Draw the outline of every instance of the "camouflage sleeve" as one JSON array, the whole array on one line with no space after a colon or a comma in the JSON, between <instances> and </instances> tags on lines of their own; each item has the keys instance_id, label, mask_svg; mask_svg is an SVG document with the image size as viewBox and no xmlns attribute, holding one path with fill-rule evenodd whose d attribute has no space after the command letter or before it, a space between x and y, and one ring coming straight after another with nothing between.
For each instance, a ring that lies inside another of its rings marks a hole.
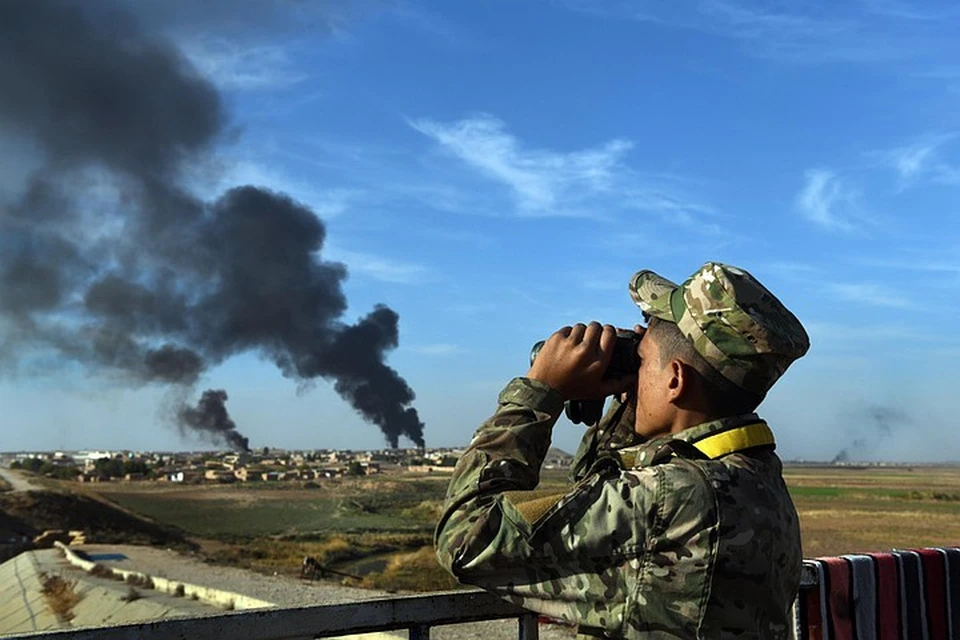
<instances>
[{"instance_id":1,"label":"camouflage sleeve","mask_svg":"<svg viewBox=\"0 0 960 640\"><path fill-rule=\"evenodd\" d=\"M482 425L454 471L436 536L438 560L461 582L486 588L526 607L555 617L616 633L623 623L628 594L635 592L639 570L638 549L644 549L648 527L656 516L656 499L661 488L658 471L624 472L611 463L561 494L544 496L530 491L538 485L540 465L550 444L550 431L562 407L559 395L533 380L516 379L502 391L498 411Z\"/></svg>"}]
</instances>

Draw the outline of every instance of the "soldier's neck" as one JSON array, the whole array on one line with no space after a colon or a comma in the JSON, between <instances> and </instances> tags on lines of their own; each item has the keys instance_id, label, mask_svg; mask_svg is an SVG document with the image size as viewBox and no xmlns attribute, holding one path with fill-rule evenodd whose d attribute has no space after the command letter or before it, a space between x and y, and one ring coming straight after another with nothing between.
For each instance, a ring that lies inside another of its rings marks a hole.
<instances>
[{"instance_id":1,"label":"soldier's neck","mask_svg":"<svg viewBox=\"0 0 960 640\"><path fill-rule=\"evenodd\" d=\"M689 409L677 409L671 422L669 433L676 434L688 428L693 427L719 418L711 413Z\"/></svg>"}]
</instances>

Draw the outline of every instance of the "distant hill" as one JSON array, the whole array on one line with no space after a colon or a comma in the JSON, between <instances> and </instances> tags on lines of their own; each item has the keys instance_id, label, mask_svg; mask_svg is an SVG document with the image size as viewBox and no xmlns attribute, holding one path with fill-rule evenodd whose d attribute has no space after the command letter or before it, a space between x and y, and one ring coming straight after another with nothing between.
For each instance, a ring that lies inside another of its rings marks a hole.
<instances>
[{"instance_id":1,"label":"distant hill","mask_svg":"<svg viewBox=\"0 0 960 640\"><path fill-rule=\"evenodd\" d=\"M547 458L557 458L561 459L563 458L572 459L573 455L562 450L556 447L550 447L547 453Z\"/></svg>"},{"instance_id":2,"label":"distant hill","mask_svg":"<svg viewBox=\"0 0 960 640\"><path fill-rule=\"evenodd\" d=\"M198 546L186 538L185 533L175 527L158 523L125 510L110 502L87 495L70 492L38 491L0 494L0 535L4 538L26 536L31 538L48 529L83 530L89 542L106 543L121 543L162 546L184 550L194 550Z\"/></svg>"},{"instance_id":3,"label":"distant hill","mask_svg":"<svg viewBox=\"0 0 960 640\"><path fill-rule=\"evenodd\" d=\"M569 467L573 459L572 455L556 447L551 447L548 451L544 461L545 468L564 468Z\"/></svg>"}]
</instances>

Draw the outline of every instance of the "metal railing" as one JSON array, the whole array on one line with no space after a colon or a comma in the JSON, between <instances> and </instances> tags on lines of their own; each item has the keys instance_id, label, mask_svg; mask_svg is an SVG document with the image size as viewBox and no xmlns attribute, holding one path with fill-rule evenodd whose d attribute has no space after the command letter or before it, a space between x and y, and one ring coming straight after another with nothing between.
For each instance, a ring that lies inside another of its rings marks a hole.
<instances>
[{"instance_id":1,"label":"metal railing","mask_svg":"<svg viewBox=\"0 0 960 640\"><path fill-rule=\"evenodd\" d=\"M143 623L64 630L9 636L9 640L168 640L220 638L242 638L246 640L298 640L374 632L408 630L410 640L429 640L431 627L514 618L517 622L517 637L521 640L539 640L538 615L485 591L469 590L377 599L345 604L289 608L264 608L193 618L173 618ZM817 586L817 574L805 565L801 577L801 591Z\"/></svg>"},{"instance_id":2,"label":"metal railing","mask_svg":"<svg viewBox=\"0 0 960 640\"><path fill-rule=\"evenodd\" d=\"M409 640L429 640L431 627L444 625L514 618L518 621L517 637L521 640L538 640L538 616L487 592L471 590L379 599L346 604L288 608L265 608L194 618L174 618L142 623L55 631L9 636L10 640L42 639L47 640L156 640L226 638L242 638L246 640L298 640L383 631L409 630Z\"/></svg>"}]
</instances>

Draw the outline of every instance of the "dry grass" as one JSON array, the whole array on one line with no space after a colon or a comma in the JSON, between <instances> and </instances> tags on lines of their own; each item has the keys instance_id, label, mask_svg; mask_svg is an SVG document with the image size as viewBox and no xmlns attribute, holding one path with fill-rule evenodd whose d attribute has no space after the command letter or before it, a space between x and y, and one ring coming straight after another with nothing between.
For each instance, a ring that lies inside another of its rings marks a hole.
<instances>
[{"instance_id":1,"label":"dry grass","mask_svg":"<svg viewBox=\"0 0 960 640\"><path fill-rule=\"evenodd\" d=\"M82 600L82 595L76 592L76 581L67 580L58 575L41 574L42 586L41 591L49 608L61 622L68 622L75 617L73 609Z\"/></svg>"},{"instance_id":2,"label":"dry grass","mask_svg":"<svg viewBox=\"0 0 960 640\"><path fill-rule=\"evenodd\" d=\"M371 533L356 534L335 534L322 537L318 540L306 540L274 538L255 538L241 545L223 545L207 554L210 560L217 563L243 567L270 574L276 573L298 576L304 556L312 556L322 565L335 569L342 569L349 573L349 569L344 569L343 565L375 555L409 552L431 543L431 536L427 534Z\"/></svg>"},{"instance_id":3,"label":"dry grass","mask_svg":"<svg viewBox=\"0 0 960 640\"><path fill-rule=\"evenodd\" d=\"M363 580L361 586L391 591L431 591L455 589L459 586L455 579L438 564L433 546L426 546L413 552L394 555L381 573L373 574Z\"/></svg>"},{"instance_id":4,"label":"dry grass","mask_svg":"<svg viewBox=\"0 0 960 640\"><path fill-rule=\"evenodd\" d=\"M944 467L845 468L829 467L791 467L784 472L800 516L805 557L831 556L847 553L933 546L955 546L960 538L960 503L953 499L960 491L960 468Z\"/></svg>"},{"instance_id":5,"label":"dry grass","mask_svg":"<svg viewBox=\"0 0 960 640\"><path fill-rule=\"evenodd\" d=\"M123 576L115 571L111 568L102 564L96 563L89 571L90 574L98 577L120 581L124 580Z\"/></svg>"},{"instance_id":6,"label":"dry grass","mask_svg":"<svg viewBox=\"0 0 960 640\"><path fill-rule=\"evenodd\" d=\"M132 586L138 586L147 589L153 589L155 585L152 579L149 575L143 576L131 573L126 576L125 581L128 584Z\"/></svg>"},{"instance_id":7,"label":"dry grass","mask_svg":"<svg viewBox=\"0 0 960 640\"><path fill-rule=\"evenodd\" d=\"M142 598L143 596L134 586L130 586L126 594L122 595L120 599L126 602L133 602Z\"/></svg>"}]
</instances>

